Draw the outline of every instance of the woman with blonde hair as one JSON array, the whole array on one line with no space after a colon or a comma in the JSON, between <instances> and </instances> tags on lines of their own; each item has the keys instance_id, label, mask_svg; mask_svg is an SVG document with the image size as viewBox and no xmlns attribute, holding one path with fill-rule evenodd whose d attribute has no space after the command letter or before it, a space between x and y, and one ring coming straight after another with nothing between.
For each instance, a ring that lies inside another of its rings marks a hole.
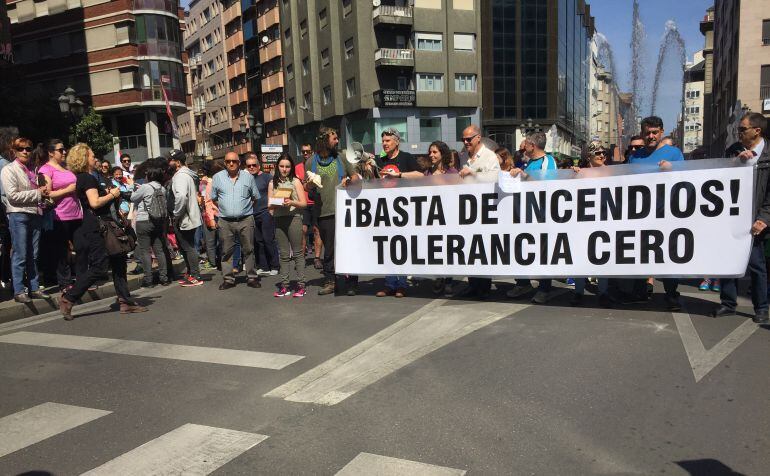
<instances>
[{"instance_id":1,"label":"woman with blonde hair","mask_svg":"<svg viewBox=\"0 0 770 476\"><path fill-rule=\"evenodd\" d=\"M141 312L148 310L136 304L130 298L127 281L127 255L108 255L104 237L101 232L103 222L114 220L110 208L120 196L119 188L104 189L92 174L94 167L94 154L88 145L80 143L71 148L66 160L69 170L76 174L76 195L80 202L83 212L82 225L74 232L74 244L77 262L76 267L78 271L75 282L62 293L59 303L61 312L65 320L73 320L71 310L77 300L81 298L88 288L106 275L109 266L112 271L113 282L122 314Z\"/></svg>"}]
</instances>

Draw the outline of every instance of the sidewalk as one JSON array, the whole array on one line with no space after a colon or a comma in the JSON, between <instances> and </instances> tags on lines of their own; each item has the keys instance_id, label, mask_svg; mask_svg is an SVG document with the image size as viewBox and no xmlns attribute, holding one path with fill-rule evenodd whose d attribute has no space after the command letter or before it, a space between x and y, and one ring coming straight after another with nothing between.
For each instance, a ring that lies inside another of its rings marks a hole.
<instances>
[{"instance_id":1,"label":"sidewalk","mask_svg":"<svg viewBox=\"0 0 770 476\"><path fill-rule=\"evenodd\" d=\"M58 291L58 287L50 288L51 298L46 300L36 299L29 304L17 303L12 298L6 301L0 302L0 324L53 311L58 310L58 299L60 295ZM84 303L115 297L115 293L114 286L110 280L101 285L94 291L89 291L81 298L81 302ZM136 275L128 274L128 285L130 291L138 290L141 286L142 275ZM184 262L182 259L173 261L173 266L176 273L181 273L184 269ZM133 267L130 263L129 268L129 274Z\"/></svg>"}]
</instances>

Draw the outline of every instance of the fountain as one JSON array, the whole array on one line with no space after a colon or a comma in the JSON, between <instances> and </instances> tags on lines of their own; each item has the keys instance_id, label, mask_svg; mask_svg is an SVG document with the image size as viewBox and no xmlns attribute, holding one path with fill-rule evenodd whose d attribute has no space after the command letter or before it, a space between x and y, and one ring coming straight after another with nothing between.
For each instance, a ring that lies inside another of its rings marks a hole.
<instances>
[{"instance_id":1,"label":"fountain","mask_svg":"<svg viewBox=\"0 0 770 476\"><path fill-rule=\"evenodd\" d=\"M651 114L655 116L656 110L656 106L664 61L668 53L674 49L678 50L679 56L678 60L683 74L687 59L684 41L683 40L674 21L670 19L666 24L666 31L662 39L657 61L651 99Z\"/></svg>"},{"instance_id":2,"label":"fountain","mask_svg":"<svg viewBox=\"0 0 770 476\"><path fill-rule=\"evenodd\" d=\"M596 32L597 55L599 63L601 63L612 75L614 80L616 77L616 71L614 53L610 44L605 36L601 32Z\"/></svg>"}]
</instances>

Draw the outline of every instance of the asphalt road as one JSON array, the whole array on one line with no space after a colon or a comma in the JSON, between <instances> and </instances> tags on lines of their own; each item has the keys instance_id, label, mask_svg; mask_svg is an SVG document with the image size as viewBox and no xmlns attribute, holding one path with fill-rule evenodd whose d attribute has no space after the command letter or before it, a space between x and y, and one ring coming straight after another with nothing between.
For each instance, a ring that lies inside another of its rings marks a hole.
<instances>
[{"instance_id":1,"label":"asphalt road","mask_svg":"<svg viewBox=\"0 0 770 476\"><path fill-rule=\"evenodd\" d=\"M754 325L745 315L716 320L706 316L716 296L686 289L685 312L675 315L664 311L660 293L650 305L613 309L591 308L596 300L589 296L584 308L570 308L566 292L545 306L518 305L504 298L506 283L500 283L493 302L434 299L427 290L416 290L404 299L373 297L377 284L362 285L364 295L353 297L316 297L315 288L303 299L273 299L270 277L261 291L242 286L219 292L217 278L200 288L155 289L142 298L151 311L125 317L109 310L109 301L82 306L74 322L43 316L0 326L0 474L122 474L335 474L637 474L768 474L770 438L770 329Z\"/></svg>"}]
</instances>

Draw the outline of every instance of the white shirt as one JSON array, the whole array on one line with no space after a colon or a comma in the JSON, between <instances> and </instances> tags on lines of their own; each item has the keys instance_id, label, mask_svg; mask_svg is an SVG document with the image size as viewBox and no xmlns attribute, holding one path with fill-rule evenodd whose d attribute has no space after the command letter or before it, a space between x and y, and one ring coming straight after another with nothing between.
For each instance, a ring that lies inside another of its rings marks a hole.
<instances>
[{"instance_id":1,"label":"white shirt","mask_svg":"<svg viewBox=\"0 0 770 476\"><path fill-rule=\"evenodd\" d=\"M756 164L759 158L762 154L765 146L765 140L762 138L754 148L752 149L754 153L754 158L748 161L749 164L754 165Z\"/></svg>"},{"instance_id":2,"label":"white shirt","mask_svg":"<svg viewBox=\"0 0 770 476\"><path fill-rule=\"evenodd\" d=\"M500 170L499 161L497 156L494 152L482 145L477 152L473 156L469 158L465 166L473 172L477 174L479 173L496 172Z\"/></svg>"}]
</instances>

